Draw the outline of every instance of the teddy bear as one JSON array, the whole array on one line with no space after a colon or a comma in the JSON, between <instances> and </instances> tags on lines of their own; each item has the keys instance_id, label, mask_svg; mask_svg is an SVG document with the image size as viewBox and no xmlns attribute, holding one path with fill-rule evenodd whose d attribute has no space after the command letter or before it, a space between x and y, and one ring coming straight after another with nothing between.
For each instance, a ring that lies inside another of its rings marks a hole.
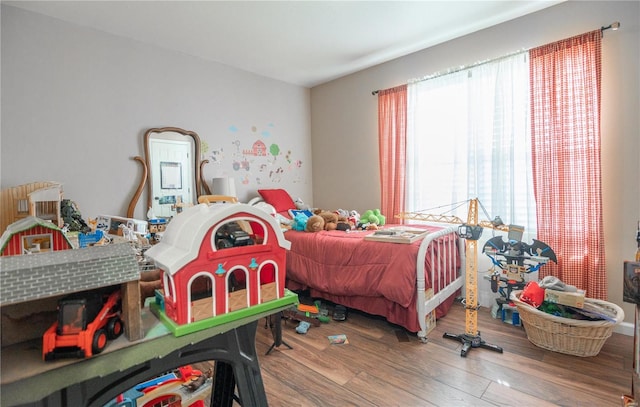
<instances>
[{"instance_id":1,"label":"teddy bear","mask_svg":"<svg viewBox=\"0 0 640 407\"><path fill-rule=\"evenodd\" d=\"M327 211L321 211L318 216L322 217L324 221L324 230L328 230L329 231L338 229L337 228L338 220L338 216L336 213Z\"/></svg>"},{"instance_id":2,"label":"teddy bear","mask_svg":"<svg viewBox=\"0 0 640 407\"><path fill-rule=\"evenodd\" d=\"M325 222L322 216L318 215L311 215L313 216L309 217L306 224L305 231L310 232L318 232L324 230L325 226Z\"/></svg>"}]
</instances>

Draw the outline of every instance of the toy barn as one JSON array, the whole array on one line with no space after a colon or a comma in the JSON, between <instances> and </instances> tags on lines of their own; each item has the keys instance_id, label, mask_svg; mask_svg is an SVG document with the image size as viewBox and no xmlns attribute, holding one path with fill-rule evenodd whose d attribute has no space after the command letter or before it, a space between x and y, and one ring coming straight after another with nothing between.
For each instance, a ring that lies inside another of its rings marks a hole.
<instances>
[{"instance_id":1,"label":"toy barn","mask_svg":"<svg viewBox=\"0 0 640 407\"><path fill-rule=\"evenodd\" d=\"M162 272L163 295L161 308L166 316L177 325L185 325L219 316L285 297L286 252L290 247L274 217L259 208L243 204L226 203L212 205L200 204L187 209L171 220L161 241L146 252L146 256L155 262Z\"/></svg>"},{"instance_id":2,"label":"toy barn","mask_svg":"<svg viewBox=\"0 0 640 407\"><path fill-rule=\"evenodd\" d=\"M70 241L57 225L53 223L34 216L28 216L9 225L0 238L0 256L10 256L35 253L72 249L73 247Z\"/></svg>"}]
</instances>

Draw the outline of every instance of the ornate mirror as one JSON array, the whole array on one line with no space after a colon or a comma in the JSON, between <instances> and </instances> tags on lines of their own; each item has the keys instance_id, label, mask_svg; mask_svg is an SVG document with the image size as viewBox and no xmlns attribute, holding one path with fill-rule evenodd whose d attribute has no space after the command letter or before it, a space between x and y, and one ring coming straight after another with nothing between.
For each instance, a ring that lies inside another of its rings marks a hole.
<instances>
[{"instance_id":1,"label":"ornate mirror","mask_svg":"<svg viewBox=\"0 0 640 407\"><path fill-rule=\"evenodd\" d=\"M136 192L129 205L127 212L127 218L134 218L135 208L144 188L147 184L147 201L146 210L151 209L156 217L163 217L167 218L175 215L181 211L182 207L197 204L199 195L207 194L212 194L202 175L202 168L209 160L200 160L200 139L197 133L174 127L150 128L145 132L143 141L144 149L144 158L139 156L133 158L143 166L143 174Z\"/></svg>"}]
</instances>

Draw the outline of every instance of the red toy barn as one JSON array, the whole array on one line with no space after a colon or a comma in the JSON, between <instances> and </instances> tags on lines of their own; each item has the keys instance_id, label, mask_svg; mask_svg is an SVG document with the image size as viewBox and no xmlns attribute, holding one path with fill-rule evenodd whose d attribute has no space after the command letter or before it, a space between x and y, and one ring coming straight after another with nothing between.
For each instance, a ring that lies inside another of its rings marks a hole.
<instances>
[{"instance_id":1,"label":"red toy barn","mask_svg":"<svg viewBox=\"0 0 640 407\"><path fill-rule=\"evenodd\" d=\"M185 210L171 220L160 242L149 249L145 254L161 268L164 294L164 313L177 324L183 325L284 297L286 252L290 246L274 217L259 208L243 204L201 204Z\"/></svg>"},{"instance_id":2,"label":"red toy barn","mask_svg":"<svg viewBox=\"0 0 640 407\"><path fill-rule=\"evenodd\" d=\"M51 222L32 216L28 216L9 225L0 239L0 255L7 256L64 250L73 249L72 244L59 227Z\"/></svg>"}]
</instances>

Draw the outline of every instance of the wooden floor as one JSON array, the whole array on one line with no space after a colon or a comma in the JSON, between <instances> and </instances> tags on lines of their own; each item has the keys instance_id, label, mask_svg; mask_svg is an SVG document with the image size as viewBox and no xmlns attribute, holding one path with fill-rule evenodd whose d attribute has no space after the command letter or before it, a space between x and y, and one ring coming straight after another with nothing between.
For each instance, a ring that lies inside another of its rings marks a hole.
<instances>
[{"instance_id":1,"label":"wooden floor","mask_svg":"<svg viewBox=\"0 0 640 407\"><path fill-rule=\"evenodd\" d=\"M426 344L421 343L417 337L381 319L350 311L346 322L332 321L319 327L311 327L306 334L296 334L294 321L283 322L283 340L294 348L281 346L264 355L273 343L273 335L262 320L258 328L257 345L263 380L270 406L574 406L621 406L620 396L631 392L633 338L615 333L607 341L598 356L586 358L570 356L540 349L529 342L523 329L492 318L488 309L482 307L478 312L478 328L483 339L504 348L503 354L480 348L472 348L465 358L460 355L461 345L458 341L443 338L443 333L463 334L465 311L457 302L448 315L438 321ZM349 341L347 345L330 345L327 335L346 334Z\"/></svg>"}]
</instances>

